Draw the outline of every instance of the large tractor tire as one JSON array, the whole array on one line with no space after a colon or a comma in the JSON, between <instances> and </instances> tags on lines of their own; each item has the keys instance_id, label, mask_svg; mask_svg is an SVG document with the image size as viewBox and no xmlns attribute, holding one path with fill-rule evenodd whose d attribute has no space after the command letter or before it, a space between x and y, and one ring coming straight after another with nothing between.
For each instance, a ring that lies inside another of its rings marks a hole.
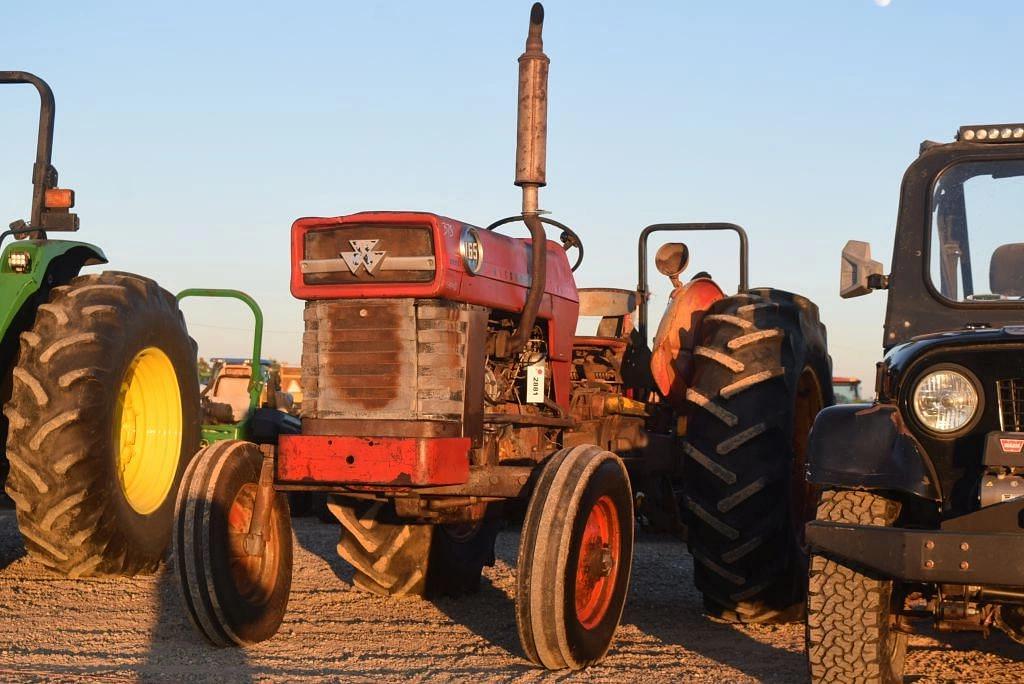
<instances>
[{"instance_id":1,"label":"large tractor tire","mask_svg":"<svg viewBox=\"0 0 1024 684\"><path fill-rule=\"evenodd\" d=\"M629 477L621 458L594 445L582 445L558 451L546 464L531 496L521 534L517 568L516 611L518 632L523 649L531 662L553 670L566 669L577 670L601 661L610 648L622 614L628 590L633 551L634 509Z\"/></svg>"},{"instance_id":2,"label":"large tractor tire","mask_svg":"<svg viewBox=\"0 0 1024 684\"><path fill-rule=\"evenodd\" d=\"M819 683L851 684L855 683L890 684L903 681L907 641L907 635L892 629L893 581L879 578L825 557L815 555L811 557L807 602L806 648L811 682ZM860 491L824 491L817 512L817 520L860 525L891 526L897 521L900 509L899 503L870 492Z\"/></svg>"},{"instance_id":3,"label":"large tractor tire","mask_svg":"<svg viewBox=\"0 0 1024 684\"><path fill-rule=\"evenodd\" d=\"M803 524L813 517L815 498L805 478L805 453L809 431L818 410L833 403L830 357L827 352L825 329L819 319L817 307L803 297L775 290L761 289L730 297L715 303L704 317L694 354L694 371L686 397L690 405L685 450L684 508L688 521L688 544L694 560L694 581L710 614L734 622L790 621L802 617L808 556L803 539Z\"/></svg>"},{"instance_id":4,"label":"large tractor tire","mask_svg":"<svg viewBox=\"0 0 1024 684\"><path fill-rule=\"evenodd\" d=\"M408 523L395 516L393 505L377 501L350 500L332 497L326 505L340 523L342 530L337 552L355 569L354 584L367 591L384 596L462 595L478 591L483 566L494 564L494 545L498 529L496 520L486 518L477 525L446 526Z\"/></svg>"},{"instance_id":5,"label":"large tractor tire","mask_svg":"<svg viewBox=\"0 0 1024 684\"><path fill-rule=\"evenodd\" d=\"M123 273L107 272L73 278L69 285L53 288L48 302L39 306L33 327L21 335L19 356L13 371L13 392L3 411L9 423L7 454L11 466L5 489L16 505L18 523L29 553L53 570L72 577L150 572L159 565L170 538L175 495L184 470L198 447L199 394L195 350L175 298L150 279Z\"/></svg>"},{"instance_id":6,"label":"large tractor tire","mask_svg":"<svg viewBox=\"0 0 1024 684\"><path fill-rule=\"evenodd\" d=\"M246 646L267 640L277 633L286 613L292 578L292 533L287 494L276 491L269 500L267 524L259 538L249 537L257 500L263 456L256 444L235 440L225 440L203 448L189 466L177 495L172 554L179 589L192 623L215 646Z\"/></svg>"}]
</instances>

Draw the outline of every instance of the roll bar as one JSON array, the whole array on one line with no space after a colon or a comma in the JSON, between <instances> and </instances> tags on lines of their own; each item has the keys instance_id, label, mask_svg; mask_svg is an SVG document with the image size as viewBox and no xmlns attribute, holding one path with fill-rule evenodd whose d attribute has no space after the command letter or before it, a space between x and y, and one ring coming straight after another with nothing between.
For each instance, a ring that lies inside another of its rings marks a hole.
<instances>
[{"instance_id":1,"label":"roll bar","mask_svg":"<svg viewBox=\"0 0 1024 684\"><path fill-rule=\"evenodd\" d=\"M254 332L252 356L250 362L251 370L249 383L247 388L250 396L250 410L257 409L262 389L261 362L263 327L263 317L261 308L255 300L248 294L239 290L214 288L191 288L180 291L176 296L178 302L190 297L205 298L229 298L238 300L245 304L251 311L254 317Z\"/></svg>"},{"instance_id":2,"label":"roll bar","mask_svg":"<svg viewBox=\"0 0 1024 684\"><path fill-rule=\"evenodd\" d=\"M737 233L740 245L739 256L740 273L739 278L739 292L746 292L749 288L748 278L749 274L749 250L747 232L740 226L734 223L713 222L709 223L661 223L648 226L641 232L638 243L638 282L637 289L639 305L638 331L642 339L646 342L648 334L648 301L650 294L647 275L647 245L649 236L655 232L670 231L676 232L699 231L731 231Z\"/></svg>"},{"instance_id":3,"label":"roll bar","mask_svg":"<svg viewBox=\"0 0 1024 684\"><path fill-rule=\"evenodd\" d=\"M52 165L52 151L54 130L55 102L52 90L44 80L33 74L21 71L0 71L0 84L29 84L34 86L39 93L40 101L39 122L35 160L32 176L33 192L31 209L30 226L42 230L43 221L45 189L57 187L57 172Z\"/></svg>"}]
</instances>

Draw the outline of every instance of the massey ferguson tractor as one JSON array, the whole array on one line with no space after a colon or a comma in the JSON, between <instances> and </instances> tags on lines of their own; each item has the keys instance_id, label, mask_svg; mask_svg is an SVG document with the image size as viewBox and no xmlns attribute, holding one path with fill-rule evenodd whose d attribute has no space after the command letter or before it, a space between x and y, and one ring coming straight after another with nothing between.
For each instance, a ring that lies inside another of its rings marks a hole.
<instances>
[{"instance_id":1,"label":"massey ferguson tractor","mask_svg":"<svg viewBox=\"0 0 1024 684\"><path fill-rule=\"evenodd\" d=\"M517 565L516 619L523 649L530 661L551 669L581 668L605 657L627 599L636 513L687 534L696 563L696 581L713 613L745 622L801 615L806 564L801 533L809 511L803 459L808 430L818 409L831 403L831 364L815 306L797 295L746 286L746 232L732 224L663 224L641 232L638 289L577 289L567 251L583 252L580 235L539 211L538 193L545 182L548 59L542 49L543 8L535 4L520 68L516 183L523 191L522 213L481 228L433 213L381 211L295 221L291 231L292 295L305 301L300 435L282 435L275 446L228 440L202 449L187 472L178 499L173 554L185 603L199 630L215 645L248 645L272 637L284 619L291 580L292 538L286 493L324 491L342 528L338 551L355 569L354 582L365 590L388 596L470 593L478 587L483 567L492 563L500 518L524 514ZM681 242L662 245L655 262L675 287L652 347L647 342L647 240L656 231L733 230L741 237L741 292L730 297L704 273L682 282L690 252ZM579 317L599 318L595 336L575 336ZM494 230L517 221L525 224L529 238L508 237ZM546 239L545 225L560 229L560 243Z\"/></svg>"},{"instance_id":2,"label":"massey ferguson tractor","mask_svg":"<svg viewBox=\"0 0 1024 684\"><path fill-rule=\"evenodd\" d=\"M922 621L931 621L937 631L1002 629L1013 640L1024 644L1024 289L1024 245L1020 220L1024 197L1024 124L961 127L955 143L926 142L903 178L891 274L886 276L865 242L850 241L843 251L841 297L852 297L887 289L888 302L883 338L884 358L878 365L874 402L830 407L817 417L810 440L809 479L823 490L816 518L805 534L814 551L809 576L807 646L811 678L815 682L902 682L908 634Z\"/></svg>"},{"instance_id":3,"label":"massey ferguson tractor","mask_svg":"<svg viewBox=\"0 0 1024 684\"><path fill-rule=\"evenodd\" d=\"M53 93L45 81L27 72L0 71L0 83L34 85L41 99L30 221L16 220L0 238L14 238L0 257L0 398L4 403L2 425L5 445L6 494L15 502L18 523L28 553L51 569L70 576L137 573L156 569L170 540L175 497L182 474L199 443L199 408L195 350L174 297L148 278L123 272L77 275L83 266L108 262L100 248L86 243L48 238L49 233L79 230L79 218L73 213L74 191L57 187L57 172L51 163L55 107Z\"/></svg>"}]
</instances>

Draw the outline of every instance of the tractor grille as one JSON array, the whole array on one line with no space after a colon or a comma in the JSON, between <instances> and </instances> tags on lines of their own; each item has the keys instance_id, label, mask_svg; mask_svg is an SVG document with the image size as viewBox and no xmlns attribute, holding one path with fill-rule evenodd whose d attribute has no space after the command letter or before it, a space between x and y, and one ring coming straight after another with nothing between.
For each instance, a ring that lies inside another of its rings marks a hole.
<instances>
[{"instance_id":1,"label":"tractor grille","mask_svg":"<svg viewBox=\"0 0 1024 684\"><path fill-rule=\"evenodd\" d=\"M480 308L438 300L397 299L312 300L306 304L302 362L302 382L304 393L302 415L303 419L421 420L462 421L466 405L467 341L472 323L479 315Z\"/></svg>"},{"instance_id":2,"label":"tractor grille","mask_svg":"<svg viewBox=\"0 0 1024 684\"><path fill-rule=\"evenodd\" d=\"M344 225L336 228L309 231L305 236L303 260L299 263L306 285L335 284L364 284L388 282L431 282L436 273L433 237L430 228L421 226L369 225ZM358 257L370 254L370 268L364 263L357 263Z\"/></svg>"},{"instance_id":3,"label":"tractor grille","mask_svg":"<svg viewBox=\"0 0 1024 684\"><path fill-rule=\"evenodd\" d=\"M1017 379L1003 380L997 382L997 387L1001 425L1002 431L1024 432L1024 378Z\"/></svg>"}]
</instances>

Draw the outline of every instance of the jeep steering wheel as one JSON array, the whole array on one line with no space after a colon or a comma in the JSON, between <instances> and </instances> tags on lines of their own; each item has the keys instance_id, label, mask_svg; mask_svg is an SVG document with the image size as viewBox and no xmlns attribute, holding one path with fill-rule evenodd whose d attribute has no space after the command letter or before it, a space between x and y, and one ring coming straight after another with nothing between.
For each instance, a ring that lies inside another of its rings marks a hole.
<instances>
[{"instance_id":1,"label":"jeep steering wheel","mask_svg":"<svg viewBox=\"0 0 1024 684\"><path fill-rule=\"evenodd\" d=\"M559 239L565 251L575 247L579 252L575 261L571 266L571 270L575 272L581 264L584 256L584 250L582 242L580 238L572 229L560 222L546 217L538 216L539 222L559 228L562 232ZM487 226L485 230L492 231L501 226L518 221L523 221L524 215L515 215L498 220Z\"/></svg>"}]
</instances>

